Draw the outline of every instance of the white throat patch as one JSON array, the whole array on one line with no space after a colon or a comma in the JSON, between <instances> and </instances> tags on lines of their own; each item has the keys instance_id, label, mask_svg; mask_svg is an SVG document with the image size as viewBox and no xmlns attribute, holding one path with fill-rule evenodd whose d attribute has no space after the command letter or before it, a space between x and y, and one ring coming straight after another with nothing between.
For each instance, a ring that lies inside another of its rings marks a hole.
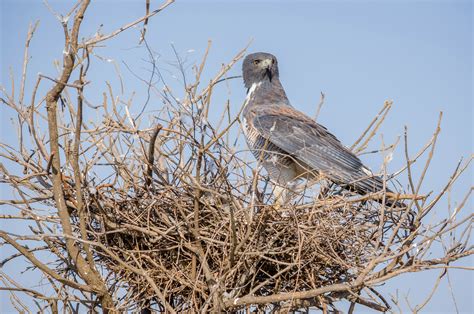
<instances>
[{"instance_id":1,"label":"white throat patch","mask_svg":"<svg viewBox=\"0 0 474 314\"><path fill-rule=\"evenodd\" d=\"M257 87L259 87L262 83L263 82L259 82L257 83L253 83L249 89L244 103L243 108L245 108L248 104L254 93ZM243 131L246 136L247 134L247 122L245 116L244 116L242 120L243 124Z\"/></svg>"},{"instance_id":2,"label":"white throat patch","mask_svg":"<svg viewBox=\"0 0 474 314\"><path fill-rule=\"evenodd\" d=\"M257 83L253 83L249 89L245 100L245 105L243 106L246 106L250 100L257 87L259 87L262 83L263 82L259 82Z\"/></svg>"}]
</instances>

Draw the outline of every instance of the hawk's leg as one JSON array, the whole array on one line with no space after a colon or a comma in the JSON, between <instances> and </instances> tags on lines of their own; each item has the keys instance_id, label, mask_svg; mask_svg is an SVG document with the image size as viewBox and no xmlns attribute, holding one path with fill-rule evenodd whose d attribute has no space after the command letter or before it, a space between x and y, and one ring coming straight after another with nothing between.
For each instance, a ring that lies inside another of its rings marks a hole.
<instances>
[{"instance_id":1,"label":"hawk's leg","mask_svg":"<svg viewBox=\"0 0 474 314\"><path fill-rule=\"evenodd\" d=\"M268 173L273 186L273 194L275 198L275 204L277 208L281 207L283 205L288 202L291 197L292 193L291 193L296 181L297 175L294 162L290 159L285 157L277 158L282 156L276 154L270 158L270 160L263 163L264 168L266 169Z\"/></svg>"},{"instance_id":2,"label":"hawk's leg","mask_svg":"<svg viewBox=\"0 0 474 314\"><path fill-rule=\"evenodd\" d=\"M285 185L283 185L275 183L274 184L273 194L275 198L275 207L278 209L283 205L287 204L292 198L298 187L300 187L296 181L295 182L291 182Z\"/></svg>"},{"instance_id":3,"label":"hawk's leg","mask_svg":"<svg viewBox=\"0 0 474 314\"><path fill-rule=\"evenodd\" d=\"M279 185L275 185L274 188L273 192L275 199L275 207L278 209L283 205L286 203L288 193L287 188Z\"/></svg>"}]
</instances>

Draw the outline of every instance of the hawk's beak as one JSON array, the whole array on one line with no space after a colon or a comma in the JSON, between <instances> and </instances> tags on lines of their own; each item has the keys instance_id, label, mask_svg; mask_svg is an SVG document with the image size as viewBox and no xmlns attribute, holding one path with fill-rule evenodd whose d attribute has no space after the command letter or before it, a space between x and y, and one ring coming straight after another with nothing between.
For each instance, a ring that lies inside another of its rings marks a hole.
<instances>
[{"instance_id":1,"label":"hawk's beak","mask_svg":"<svg viewBox=\"0 0 474 314\"><path fill-rule=\"evenodd\" d=\"M261 65L265 70L265 75L268 76L270 81L272 80L272 75L271 68L273 64L273 63L272 59L266 59L264 60L263 60Z\"/></svg>"},{"instance_id":2,"label":"hawk's beak","mask_svg":"<svg viewBox=\"0 0 474 314\"><path fill-rule=\"evenodd\" d=\"M270 68L267 67L265 70L265 75L268 76L268 77L271 83L272 79L272 73L270 69Z\"/></svg>"}]
</instances>

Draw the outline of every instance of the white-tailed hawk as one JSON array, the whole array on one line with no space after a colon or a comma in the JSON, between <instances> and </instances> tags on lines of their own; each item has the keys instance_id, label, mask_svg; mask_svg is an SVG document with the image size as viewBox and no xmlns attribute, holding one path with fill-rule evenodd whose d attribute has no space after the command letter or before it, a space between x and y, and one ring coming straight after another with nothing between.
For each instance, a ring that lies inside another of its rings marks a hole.
<instances>
[{"instance_id":1,"label":"white-tailed hawk","mask_svg":"<svg viewBox=\"0 0 474 314\"><path fill-rule=\"evenodd\" d=\"M349 150L332 134L324 127L318 124L311 118L291 106L280 81L277 59L272 54L260 52L247 55L243 62L243 78L245 86L248 90L243 112L243 129L249 147L257 160L260 160L280 194L283 189L287 189L300 178L312 179L322 177L361 194L376 192L383 190L383 182L381 178L373 175L371 171Z\"/></svg>"}]
</instances>

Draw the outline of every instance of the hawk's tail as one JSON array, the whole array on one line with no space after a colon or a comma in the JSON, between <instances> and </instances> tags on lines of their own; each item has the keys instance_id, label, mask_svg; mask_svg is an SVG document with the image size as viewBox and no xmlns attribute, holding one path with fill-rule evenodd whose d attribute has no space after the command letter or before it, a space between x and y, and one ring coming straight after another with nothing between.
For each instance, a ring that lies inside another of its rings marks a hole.
<instances>
[{"instance_id":1,"label":"hawk's tail","mask_svg":"<svg viewBox=\"0 0 474 314\"><path fill-rule=\"evenodd\" d=\"M365 175L365 176L351 184L352 189L356 192L362 195L384 191L384 182L382 178L378 176L369 176ZM405 207L405 204L399 200L395 200L391 198L385 197L385 205L391 207ZM385 187L385 192L394 193L387 187ZM382 197L376 200L381 203L384 201Z\"/></svg>"}]
</instances>

